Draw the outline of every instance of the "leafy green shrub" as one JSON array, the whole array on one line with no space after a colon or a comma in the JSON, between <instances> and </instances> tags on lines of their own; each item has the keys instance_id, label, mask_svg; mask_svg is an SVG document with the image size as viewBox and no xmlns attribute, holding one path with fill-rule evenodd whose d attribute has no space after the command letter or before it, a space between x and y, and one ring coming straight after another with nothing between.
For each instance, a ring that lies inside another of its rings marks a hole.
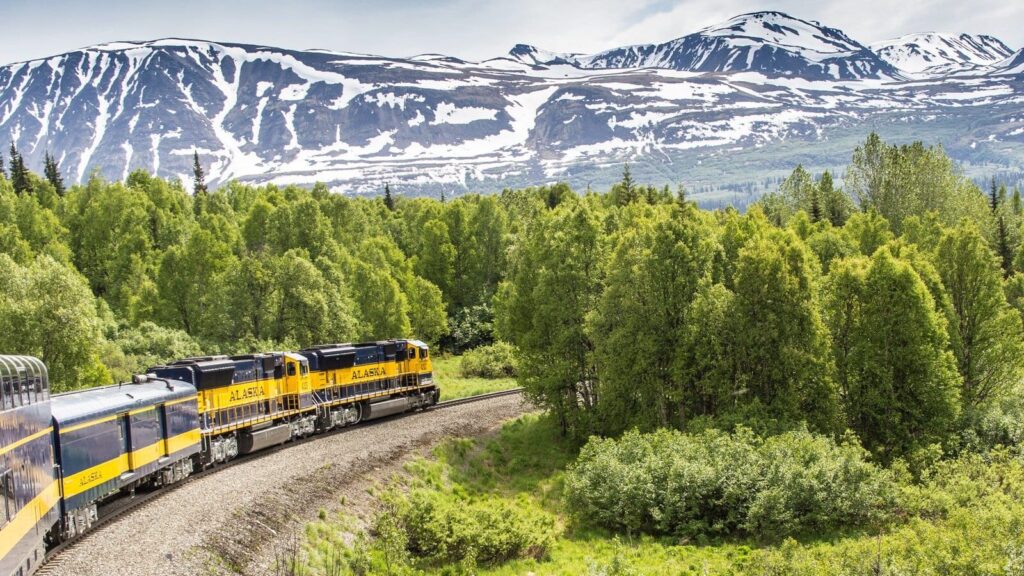
<instances>
[{"instance_id":1,"label":"leafy green shrub","mask_svg":"<svg viewBox=\"0 0 1024 576\"><path fill-rule=\"evenodd\" d=\"M554 520L550 515L530 510L528 506L520 505L504 499L488 496L471 500L462 497L420 489L412 492L402 506L399 517L408 539L408 551L415 556L437 563L446 564L468 561L483 564L494 564L517 558L544 558L554 539Z\"/></svg>"},{"instance_id":2,"label":"leafy green shrub","mask_svg":"<svg viewBox=\"0 0 1024 576\"><path fill-rule=\"evenodd\" d=\"M772 538L806 531L867 524L880 520L894 505L896 489L891 474L866 461L867 453L851 438L838 444L826 437L801 430L761 439L748 429L740 428L731 434L711 429L696 435L664 430L649 434L631 432L618 439L591 439L569 470L565 482L566 507L578 519L611 529L673 535L718 535L740 532Z\"/></svg>"},{"instance_id":3,"label":"leafy green shrub","mask_svg":"<svg viewBox=\"0 0 1024 576\"><path fill-rule=\"evenodd\" d=\"M512 377L516 376L515 351L513 345L503 342L497 342L491 345L479 347L466 352L461 358L460 370L462 377L501 378Z\"/></svg>"},{"instance_id":4,"label":"leafy green shrub","mask_svg":"<svg viewBox=\"0 0 1024 576\"><path fill-rule=\"evenodd\" d=\"M859 576L867 574L955 574L959 576L1024 575L1024 539L1020 518L1024 517L1024 464L1016 454L1004 449L997 449L984 456L972 454L953 460L939 461L930 468L920 484L904 486L901 502L902 512L910 517L908 521L875 537L845 538L823 546L818 543L802 544L792 540L777 548L768 547L758 550L740 573L754 575L816 576L822 574L841 576Z\"/></svg>"},{"instance_id":5,"label":"leafy green shrub","mask_svg":"<svg viewBox=\"0 0 1024 576\"><path fill-rule=\"evenodd\" d=\"M438 349L455 354L481 346L488 345L494 342L494 312L490 304L486 303L456 310L448 320L449 332L438 340Z\"/></svg>"}]
</instances>

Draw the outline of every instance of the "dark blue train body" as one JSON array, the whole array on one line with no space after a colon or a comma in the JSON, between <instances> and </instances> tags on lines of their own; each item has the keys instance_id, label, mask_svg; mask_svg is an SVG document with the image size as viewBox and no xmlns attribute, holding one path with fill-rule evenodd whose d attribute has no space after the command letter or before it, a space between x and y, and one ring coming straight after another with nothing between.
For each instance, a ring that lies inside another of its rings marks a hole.
<instances>
[{"instance_id":1,"label":"dark blue train body","mask_svg":"<svg viewBox=\"0 0 1024 576\"><path fill-rule=\"evenodd\" d=\"M84 533L97 518L97 505L113 494L143 486L158 486L180 480L193 471L193 457L200 451L201 437L195 387L188 383L171 380L140 378L134 383L50 396L46 368L38 359L22 356L0 356L0 576L28 576L43 562L46 546Z\"/></svg>"},{"instance_id":2,"label":"dark blue train body","mask_svg":"<svg viewBox=\"0 0 1024 576\"><path fill-rule=\"evenodd\" d=\"M70 538L87 530L97 517L96 503L111 494L145 485L156 486L173 482L189 475L193 469L191 457L199 452L201 444L195 388L187 383L171 380L154 380L81 391L54 397L52 401L55 453L60 464L62 493L63 537Z\"/></svg>"}]
</instances>

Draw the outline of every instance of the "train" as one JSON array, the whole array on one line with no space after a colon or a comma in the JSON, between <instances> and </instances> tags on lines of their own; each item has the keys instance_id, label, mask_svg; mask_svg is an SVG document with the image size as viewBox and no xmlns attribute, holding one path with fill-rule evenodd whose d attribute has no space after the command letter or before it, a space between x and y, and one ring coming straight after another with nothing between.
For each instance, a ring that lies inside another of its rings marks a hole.
<instances>
[{"instance_id":1,"label":"train","mask_svg":"<svg viewBox=\"0 0 1024 576\"><path fill-rule=\"evenodd\" d=\"M441 391L434 381L429 347L419 340L388 340L379 342L326 344L297 351L187 358L154 367L122 384L51 395L47 368L41 360L28 356L0 356L0 576L30 576L44 562L47 549L85 534L98 520L100 506L115 498L180 482L198 470L218 466L235 458L315 434L390 415L429 408L438 402Z\"/></svg>"}]
</instances>

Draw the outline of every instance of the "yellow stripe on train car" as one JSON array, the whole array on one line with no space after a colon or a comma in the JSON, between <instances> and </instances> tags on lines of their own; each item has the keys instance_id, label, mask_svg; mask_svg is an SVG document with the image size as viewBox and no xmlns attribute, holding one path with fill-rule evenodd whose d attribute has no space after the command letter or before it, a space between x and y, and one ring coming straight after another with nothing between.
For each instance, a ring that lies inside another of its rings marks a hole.
<instances>
[{"instance_id":1,"label":"yellow stripe on train car","mask_svg":"<svg viewBox=\"0 0 1024 576\"><path fill-rule=\"evenodd\" d=\"M165 441L161 440L150 445L140 448L131 452L129 459L129 465L132 470L136 470L157 460L165 455Z\"/></svg>"},{"instance_id":2,"label":"yellow stripe on train car","mask_svg":"<svg viewBox=\"0 0 1024 576\"><path fill-rule=\"evenodd\" d=\"M113 459L64 478L63 485L65 498L69 498L114 479L118 478L121 474L135 470L152 463L167 455L172 454L182 449L187 448L200 442L201 434L197 428L165 440L162 439L148 446L140 448L128 454L123 454Z\"/></svg>"},{"instance_id":3,"label":"yellow stripe on train car","mask_svg":"<svg viewBox=\"0 0 1024 576\"><path fill-rule=\"evenodd\" d=\"M52 480L45 488L13 517L9 523L0 530L0 557L5 557L30 531L34 529L39 519L43 518L57 503L60 497L59 486L57 480Z\"/></svg>"},{"instance_id":4,"label":"yellow stripe on train car","mask_svg":"<svg viewBox=\"0 0 1024 576\"><path fill-rule=\"evenodd\" d=\"M59 430L61 435L94 426L98 424L114 420L123 415L124 414L116 414L85 422L68 427L63 427Z\"/></svg>"},{"instance_id":5,"label":"yellow stripe on train car","mask_svg":"<svg viewBox=\"0 0 1024 576\"><path fill-rule=\"evenodd\" d=\"M34 440L49 434L52 432L52 427L49 427L33 434L20 439L19 440L0 448L0 456L1 456L13 450Z\"/></svg>"},{"instance_id":6,"label":"yellow stripe on train car","mask_svg":"<svg viewBox=\"0 0 1024 576\"><path fill-rule=\"evenodd\" d=\"M69 498L96 487L104 483L117 478L129 469L129 454L122 454L117 457L77 473L64 477L62 484L65 499Z\"/></svg>"},{"instance_id":7,"label":"yellow stripe on train car","mask_svg":"<svg viewBox=\"0 0 1024 576\"><path fill-rule=\"evenodd\" d=\"M172 455L181 450L188 448L201 442L201 431L197 428L169 438L165 441L167 454Z\"/></svg>"}]
</instances>

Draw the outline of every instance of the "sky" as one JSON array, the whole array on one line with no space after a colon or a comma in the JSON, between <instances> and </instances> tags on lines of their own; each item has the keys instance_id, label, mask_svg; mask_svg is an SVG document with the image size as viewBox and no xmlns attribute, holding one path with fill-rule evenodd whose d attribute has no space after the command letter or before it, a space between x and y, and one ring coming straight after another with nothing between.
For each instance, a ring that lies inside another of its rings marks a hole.
<instances>
[{"instance_id":1,"label":"sky","mask_svg":"<svg viewBox=\"0 0 1024 576\"><path fill-rule=\"evenodd\" d=\"M475 61L505 55L514 44L524 43L559 52L593 52L630 44L659 42L677 38L742 13L773 9L840 29L864 44L912 33L931 31L993 34L1014 49L1024 46L1024 3L1017 0L860 0L776 1L728 0L332 0L0 0L0 64L39 58L105 42L175 37L257 44L294 49L318 48L398 57L435 52Z\"/></svg>"}]
</instances>

